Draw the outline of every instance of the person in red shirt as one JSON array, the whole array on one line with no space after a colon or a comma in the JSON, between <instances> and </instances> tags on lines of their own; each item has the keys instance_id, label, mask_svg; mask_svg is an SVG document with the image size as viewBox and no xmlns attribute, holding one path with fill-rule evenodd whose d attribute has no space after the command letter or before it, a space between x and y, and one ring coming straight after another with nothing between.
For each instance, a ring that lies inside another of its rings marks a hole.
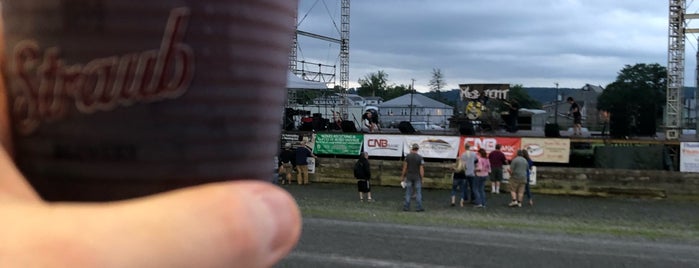
<instances>
[{"instance_id":1,"label":"person in red shirt","mask_svg":"<svg viewBox=\"0 0 699 268\"><path fill-rule=\"evenodd\" d=\"M490 163L491 169L490 177L491 183L491 193L499 194L500 190L500 185L503 179L503 165L507 165L507 160L505 155L500 151L501 147L501 144L496 144L495 150L490 153L488 157Z\"/></svg>"}]
</instances>

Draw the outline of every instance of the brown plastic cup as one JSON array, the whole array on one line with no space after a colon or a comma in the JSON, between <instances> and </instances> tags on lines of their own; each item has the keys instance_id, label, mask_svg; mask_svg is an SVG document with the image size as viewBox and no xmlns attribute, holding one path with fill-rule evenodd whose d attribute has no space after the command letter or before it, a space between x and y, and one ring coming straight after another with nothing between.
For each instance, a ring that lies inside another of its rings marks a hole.
<instances>
[{"instance_id":1,"label":"brown plastic cup","mask_svg":"<svg viewBox=\"0 0 699 268\"><path fill-rule=\"evenodd\" d=\"M13 156L18 167L42 197L48 200L96 201L125 199L203 183L242 179L268 180L272 175L271 162L278 149L288 64L298 1L282 0L31 0L13 1L3 0L2 7L5 39L2 65L11 124Z\"/></svg>"}]
</instances>

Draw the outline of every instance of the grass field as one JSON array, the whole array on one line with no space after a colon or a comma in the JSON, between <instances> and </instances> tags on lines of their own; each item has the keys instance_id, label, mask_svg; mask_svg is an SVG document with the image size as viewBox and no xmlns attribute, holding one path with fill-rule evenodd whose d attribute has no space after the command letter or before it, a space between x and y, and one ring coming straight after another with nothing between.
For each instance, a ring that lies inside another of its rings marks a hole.
<instances>
[{"instance_id":1,"label":"grass field","mask_svg":"<svg viewBox=\"0 0 699 268\"><path fill-rule=\"evenodd\" d=\"M462 207L450 207L449 202L450 192L446 190L423 190L425 213L402 212L403 189L396 187L373 187L372 192L375 202L360 202L355 185L343 184L316 184L307 185L283 185L295 197L304 217L337 219L368 222L382 222L415 225L481 228L488 229L503 229L515 231L564 233L572 234L634 237L646 239L663 239L693 241L699 242L699 218L697 204L688 201L640 199L586 198L579 197L538 195L534 197L535 205L518 208L510 208L506 206L510 199L509 194L488 194L487 208L481 209L470 206Z\"/></svg>"}]
</instances>

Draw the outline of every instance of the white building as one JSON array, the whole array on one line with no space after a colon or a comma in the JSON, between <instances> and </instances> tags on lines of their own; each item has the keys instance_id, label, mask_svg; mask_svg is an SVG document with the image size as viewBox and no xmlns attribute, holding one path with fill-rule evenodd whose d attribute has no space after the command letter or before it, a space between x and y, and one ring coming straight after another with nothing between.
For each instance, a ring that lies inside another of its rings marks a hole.
<instances>
[{"instance_id":1,"label":"white building","mask_svg":"<svg viewBox=\"0 0 699 268\"><path fill-rule=\"evenodd\" d=\"M432 124L447 127L449 120L453 115L453 107L430 98L418 93L412 94L410 93L384 102L378 105L381 125L385 127L395 126L402 121L421 122L425 122L429 125Z\"/></svg>"},{"instance_id":2,"label":"white building","mask_svg":"<svg viewBox=\"0 0 699 268\"><path fill-rule=\"evenodd\" d=\"M338 106L342 105L355 106L364 106L368 105L368 104L364 97L354 94L344 94L335 93L325 96L318 97L313 100L313 104L318 105L323 105Z\"/></svg>"}]
</instances>

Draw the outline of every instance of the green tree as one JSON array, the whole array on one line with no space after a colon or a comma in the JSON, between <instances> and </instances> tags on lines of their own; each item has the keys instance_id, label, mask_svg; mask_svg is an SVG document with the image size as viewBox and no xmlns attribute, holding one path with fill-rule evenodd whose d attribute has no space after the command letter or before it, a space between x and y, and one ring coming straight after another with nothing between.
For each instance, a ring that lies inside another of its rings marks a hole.
<instances>
[{"instance_id":1,"label":"green tree","mask_svg":"<svg viewBox=\"0 0 699 268\"><path fill-rule=\"evenodd\" d=\"M535 109L541 109L542 106L540 102L532 98L523 88L522 84L516 84L511 87L508 93L508 97L510 101L514 100L518 103L520 108ZM503 108L505 107L500 107Z\"/></svg>"},{"instance_id":2,"label":"green tree","mask_svg":"<svg viewBox=\"0 0 699 268\"><path fill-rule=\"evenodd\" d=\"M410 87L411 86L402 84L400 85L393 85L387 88L387 89L381 97L385 100L389 100L406 94L410 93Z\"/></svg>"},{"instance_id":3,"label":"green tree","mask_svg":"<svg viewBox=\"0 0 699 268\"><path fill-rule=\"evenodd\" d=\"M358 82L360 84L360 88L358 90L358 95L363 96L381 96L387 88L388 82L388 74L382 70L380 70L376 73L371 73L362 78L359 79Z\"/></svg>"},{"instance_id":4,"label":"green tree","mask_svg":"<svg viewBox=\"0 0 699 268\"><path fill-rule=\"evenodd\" d=\"M435 91L439 92L440 90L446 86L446 82L442 73L440 69L438 68L433 68L432 73L432 77L428 84L429 87L431 91Z\"/></svg>"},{"instance_id":5,"label":"green tree","mask_svg":"<svg viewBox=\"0 0 699 268\"><path fill-rule=\"evenodd\" d=\"M619 137L635 134L642 135L655 135L658 123L662 120L662 111L666 98L665 94L666 90L667 69L659 64L637 64L633 66L627 65L619 72L616 80L607 86L605 90L598 98L597 109L611 112L610 134Z\"/></svg>"},{"instance_id":6,"label":"green tree","mask_svg":"<svg viewBox=\"0 0 699 268\"><path fill-rule=\"evenodd\" d=\"M297 103L306 105L309 104L313 104L313 100L321 96L323 94L319 91L315 90L299 90L297 93Z\"/></svg>"}]
</instances>

